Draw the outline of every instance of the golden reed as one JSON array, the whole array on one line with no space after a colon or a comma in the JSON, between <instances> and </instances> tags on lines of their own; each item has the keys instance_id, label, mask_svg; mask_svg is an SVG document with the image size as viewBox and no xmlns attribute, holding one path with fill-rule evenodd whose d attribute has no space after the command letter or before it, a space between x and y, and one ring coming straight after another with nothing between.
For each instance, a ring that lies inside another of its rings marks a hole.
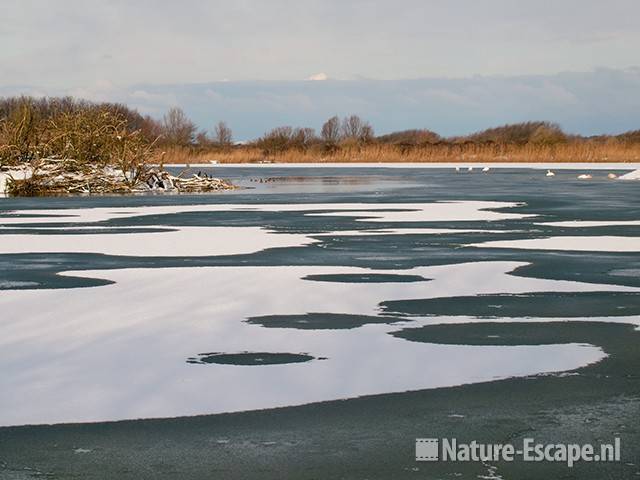
<instances>
[{"instance_id":1,"label":"golden reed","mask_svg":"<svg viewBox=\"0 0 640 480\"><path fill-rule=\"evenodd\" d=\"M485 163L494 162L534 163L557 162L640 162L640 144L613 142L601 143L582 141L554 145L476 144L439 144L413 147L379 144L343 147L332 153L327 153L320 147L312 147L305 151L288 150L266 156L261 149L251 146L239 146L223 150L208 149L170 148L155 157L154 161L166 164L193 164L214 162L221 163L255 163L266 162L289 163L383 163L414 162L418 163L441 162Z\"/></svg>"}]
</instances>

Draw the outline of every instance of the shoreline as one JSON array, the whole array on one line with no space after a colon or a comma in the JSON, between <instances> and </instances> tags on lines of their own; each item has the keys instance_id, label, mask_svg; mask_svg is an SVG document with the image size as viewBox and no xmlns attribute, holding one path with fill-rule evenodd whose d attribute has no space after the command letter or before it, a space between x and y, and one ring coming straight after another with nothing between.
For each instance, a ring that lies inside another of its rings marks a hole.
<instances>
[{"instance_id":1,"label":"shoreline","mask_svg":"<svg viewBox=\"0 0 640 480\"><path fill-rule=\"evenodd\" d=\"M315 168L428 168L457 168L466 169L471 167L475 170L485 167L500 169L507 168L554 169L560 170L565 169L569 170L580 169L604 170L608 169L619 170L635 170L640 169L640 162L631 162L627 163L621 162L595 162L591 163L583 162L555 162L551 163L543 162L458 162L380 162L376 163L364 162L322 162L308 163L274 162L270 163L180 163L173 164L169 163L162 164L166 168Z\"/></svg>"}]
</instances>

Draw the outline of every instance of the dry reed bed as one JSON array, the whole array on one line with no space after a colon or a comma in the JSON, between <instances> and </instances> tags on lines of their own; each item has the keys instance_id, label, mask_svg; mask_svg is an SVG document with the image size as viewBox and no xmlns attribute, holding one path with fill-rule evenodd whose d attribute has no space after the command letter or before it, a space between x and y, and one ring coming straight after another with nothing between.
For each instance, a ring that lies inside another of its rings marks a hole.
<instances>
[{"instance_id":1,"label":"dry reed bed","mask_svg":"<svg viewBox=\"0 0 640 480\"><path fill-rule=\"evenodd\" d=\"M172 164L199 164L212 162L223 163L257 163L266 162L289 163L379 163L412 162L422 163L437 162L462 162L475 163L494 162L533 163L556 162L562 163L578 162L585 163L608 162L640 162L640 145L616 143L604 144L583 142L557 145L513 145L455 144L412 147L388 145L370 145L358 147L345 147L329 155L320 148L311 148L305 151L289 150L266 156L260 149L248 145L225 150L199 150L180 148L169 149L154 159L157 163Z\"/></svg>"}]
</instances>

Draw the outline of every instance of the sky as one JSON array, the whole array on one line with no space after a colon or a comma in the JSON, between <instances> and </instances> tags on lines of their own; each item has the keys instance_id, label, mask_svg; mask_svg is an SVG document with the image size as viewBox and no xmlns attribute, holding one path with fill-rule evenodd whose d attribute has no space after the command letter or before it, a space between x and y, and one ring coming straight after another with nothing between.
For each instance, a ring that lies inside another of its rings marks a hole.
<instances>
[{"instance_id":1,"label":"sky","mask_svg":"<svg viewBox=\"0 0 640 480\"><path fill-rule=\"evenodd\" d=\"M438 0L181 0L163 0L3 0L0 9L0 95L27 93L37 95L70 94L96 100L121 100L157 117L169 106L181 106L204 128L223 118L234 124L238 137L253 137L282 122L295 122L318 128L322 117L332 113L368 115L379 132L422 126L450 135L520 119L525 115L560 122L566 129L585 134L640 128L630 110L640 103L639 75L640 3L636 0Z\"/></svg>"}]
</instances>

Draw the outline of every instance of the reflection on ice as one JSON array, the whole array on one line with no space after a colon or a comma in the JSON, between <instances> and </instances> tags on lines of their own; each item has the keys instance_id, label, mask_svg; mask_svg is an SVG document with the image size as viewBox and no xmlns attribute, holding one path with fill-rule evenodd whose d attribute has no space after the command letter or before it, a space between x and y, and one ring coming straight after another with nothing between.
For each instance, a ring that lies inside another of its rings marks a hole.
<instances>
[{"instance_id":1,"label":"reflection on ice","mask_svg":"<svg viewBox=\"0 0 640 480\"><path fill-rule=\"evenodd\" d=\"M629 288L514 277L504 274L521 264L510 262L493 262L383 272L343 267L219 267L121 270L72 273L84 276L109 278L117 283L100 287L63 290L14 291L0 297L3 333L0 338L2 381L0 392L0 425L111 420L131 418L191 415L274 407L374 394L440 387L507 377L572 369L603 358L601 349L577 344L534 346L461 346L422 344L395 338L388 333L404 326L428 324L435 319L389 324L367 324L359 328L336 330L310 330L290 328L267 328L243 321L248 318L269 315L301 315L312 311L359 315L376 315L381 301L496 292L634 290ZM201 368L185 362L197 352L300 352L328 360L246 367L214 364ZM434 279L427 282L346 283L303 280L304 275L360 275L368 273L409 274Z\"/></svg>"}]
</instances>

